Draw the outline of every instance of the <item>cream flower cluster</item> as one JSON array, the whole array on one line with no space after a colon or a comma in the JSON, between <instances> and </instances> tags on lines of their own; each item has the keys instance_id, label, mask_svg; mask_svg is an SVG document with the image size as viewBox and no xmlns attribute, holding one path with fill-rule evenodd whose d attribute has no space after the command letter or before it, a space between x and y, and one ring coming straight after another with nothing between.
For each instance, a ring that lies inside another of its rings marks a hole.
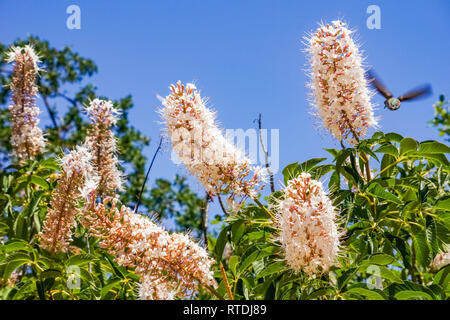
<instances>
[{"instance_id":1,"label":"cream flower cluster","mask_svg":"<svg viewBox=\"0 0 450 320\"><path fill-rule=\"evenodd\" d=\"M277 224L279 228L279 240L282 246L287 264L295 271L301 270L310 275L327 271L330 267L334 265L339 249L339 235L336 223L336 215L335 210L330 200L324 192L321 182L311 179L310 173L302 173L294 179L289 180L288 185L282 190L283 198L277 202L274 209L278 212L277 217Z\"/></svg>"},{"instance_id":2,"label":"cream flower cluster","mask_svg":"<svg viewBox=\"0 0 450 320\"><path fill-rule=\"evenodd\" d=\"M45 219L43 229L40 235L41 240L40 245L45 249L52 252L67 252L71 240L72 232L75 222L75 217L79 212L79 201L88 196L96 187L98 182L98 178L95 174L91 163L92 157L88 149L82 146L77 146L75 150L71 151L60 160L62 168L62 173L52 194L51 198L50 207Z\"/></svg>"},{"instance_id":3,"label":"cream flower cluster","mask_svg":"<svg viewBox=\"0 0 450 320\"><path fill-rule=\"evenodd\" d=\"M235 197L255 197L259 191L258 186L265 178L265 171L258 167L252 167L249 159L229 141L225 138L215 122L215 114L205 106L205 102L193 84L184 85L179 82L170 86L171 93L162 102L164 108L160 111L166 127L167 133L171 140L172 146L178 157L186 166L190 173L200 181L212 196L223 192L231 195L227 200L232 209L238 205L235 201Z\"/></svg>"},{"instance_id":4,"label":"cream flower cluster","mask_svg":"<svg viewBox=\"0 0 450 320\"><path fill-rule=\"evenodd\" d=\"M86 144L90 150L93 156L93 163L94 167L97 172L100 179L97 190L97 194L102 198L109 196L114 195L116 191L123 189L123 176L119 168L119 162L117 156L117 144L115 136L111 128L117 123L119 111L114 107L112 102L98 99L93 99L89 105L85 108L93 125L87 131Z\"/></svg>"},{"instance_id":5,"label":"cream flower cluster","mask_svg":"<svg viewBox=\"0 0 450 320\"><path fill-rule=\"evenodd\" d=\"M38 127L39 121L38 116L40 111L36 104L36 97L38 93L38 89L35 82L39 71L37 64L39 62L39 58L29 44L23 47L12 47L10 52L7 55L7 63L14 62L14 67L11 86L13 104L9 106L11 118L11 144L13 148L14 155L21 159L33 159L39 154L43 152L45 145L45 139L42 130Z\"/></svg>"},{"instance_id":6,"label":"cream flower cluster","mask_svg":"<svg viewBox=\"0 0 450 320\"><path fill-rule=\"evenodd\" d=\"M178 296L182 297L191 295L198 290L199 285L216 287L216 283L210 268L215 261L209 258L207 251L185 234L179 233L170 234L150 219L142 215L133 213L129 208L122 206L119 211L113 201L111 209L107 209L109 200L105 199L104 203L92 203L85 216L84 223L93 234L102 239L100 246L108 249L109 253L115 256L117 261L120 265L134 268L137 274L141 276L141 284L139 288L139 297L147 299L166 299Z\"/></svg>"},{"instance_id":7,"label":"cream flower cluster","mask_svg":"<svg viewBox=\"0 0 450 320\"><path fill-rule=\"evenodd\" d=\"M315 109L315 115L321 119L324 127L339 141L347 140L348 143L355 144L360 137L364 137L369 127L373 127L377 125L370 99L373 93L369 90L362 65L363 60L357 46L351 37L352 32L343 21L333 21L331 25L321 25L309 39L307 51L310 56L309 60L311 67L310 74L313 99L312 104Z\"/></svg>"},{"instance_id":8,"label":"cream flower cluster","mask_svg":"<svg viewBox=\"0 0 450 320\"><path fill-rule=\"evenodd\" d=\"M163 278L159 278L152 275L145 274L141 276L141 282L138 286L138 296L139 300L174 300L176 293L176 287L171 286L171 284Z\"/></svg>"},{"instance_id":9,"label":"cream flower cluster","mask_svg":"<svg viewBox=\"0 0 450 320\"><path fill-rule=\"evenodd\" d=\"M448 253L441 253L437 254L433 261L431 265L431 268L434 270L438 270L447 265L450 264L450 252L446 252Z\"/></svg>"}]
</instances>

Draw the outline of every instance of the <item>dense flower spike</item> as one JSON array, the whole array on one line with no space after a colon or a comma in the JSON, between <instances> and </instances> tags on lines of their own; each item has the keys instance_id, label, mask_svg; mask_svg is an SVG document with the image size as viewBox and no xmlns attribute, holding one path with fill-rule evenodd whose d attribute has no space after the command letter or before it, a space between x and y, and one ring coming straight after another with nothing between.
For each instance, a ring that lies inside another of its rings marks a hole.
<instances>
[{"instance_id":1,"label":"dense flower spike","mask_svg":"<svg viewBox=\"0 0 450 320\"><path fill-rule=\"evenodd\" d=\"M45 249L52 252L67 252L71 239L72 232L71 230L75 223L75 216L79 211L78 201L84 198L96 188L98 182L98 178L95 174L91 162L92 157L87 148L79 146L77 148L66 155L60 160L62 167L62 172L56 187L53 191L50 204L42 232L40 233L41 241L40 245Z\"/></svg>"},{"instance_id":2,"label":"dense flower spike","mask_svg":"<svg viewBox=\"0 0 450 320\"><path fill-rule=\"evenodd\" d=\"M431 268L434 270L438 270L447 265L450 264L450 252L446 252L448 253L441 253L437 254L433 261L431 265Z\"/></svg>"},{"instance_id":3,"label":"dense flower spike","mask_svg":"<svg viewBox=\"0 0 450 320\"><path fill-rule=\"evenodd\" d=\"M335 210L330 200L324 192L321 182L311 179L310 173L302 173L297 177L288 181L288 185L282 190L284 197L276 203L277 217L277 224L280 230L279 239L282 245L285 255L286 262L293 270L298 271L302 270L308 274L318 273L327 271L335 262L339 249L339 235L336 223L336 215Z\"/></svg>"},{"instance_id":4,"label":"dense flower spike","mask_svg":"<svg viewBox=\"0 0 450 320\"><path fill-rule=\"evenodd\" d=\"M37 65L39 59L34 50L29 44L23 47L12 47L7 56L7 62L14 62L14 69L10 88L12 92L12 96L13 104L9 106L11 118L11 144L13 148L14 155L22 160L35 158L38 154L42 153L45 146L45 140L42 130L38 127L39 121L37 117L40 112L35 100L38 93L38 89L35 82L39 69Z\"/></svg>"},{"instance_id":5,"label":"dense flower spike","mask_svg":"<svg viewBox=\"0 0 450 320\"><path fill-rule=\"evenodd\" d=\"M107 209L110 199L105 199L103 203L96 203L92 202L85 215L84 223L93 235L102 239L100 246L108 249L109 253L115 256L117 261L120 265L135 268L136 273L141 276L141 286L138 293L142 299L167 299L176 295L182 297L192 294L197 291L199 285L208 286L216 286L211 267L214 261L208 257L207 251L192 240L187 235L179 233L170 234L147 217L135 213L124 205L119 211L113 201L111 209Z\"/></svg>"},{"instance_id":6,"label":"dense flower spike","mask_svg":"<svg viewBox=\"0 0 450 320\"><path fill-rule=\"evenodd\" d=\"M315 115L321 119L323 125L334 137L340 141L346 140L353 145L359 138L365 136L368 128L376 126L377 122L374 116L370 99L373 93L369 90L362 65L363 60L357 46L351 36L352 32L343 21L333 21L331 25L321 25L309 39L307 51L310 56L309 60L311 67L310 82L313 98L312 104L315 109Z\"/></svg>"},{"instance_id":7,"label":"dense flower spike","mask_svg":"<svg viewBox=\"0 0 450 320\"><path fill-rule=\"evenodd\" d=\"M225 138L215 122L215 114L205 106L205 102L193 84L183 85L179 82L170 86L171 94L166 97L162 103L164 107L161 111L172 146L178 157L186 166L190 173L200 181L212 196L224 192L232 194L228 200L229 205L234 206L238 204L233 200L237 197L255 197L258 191L257 187L265 178L264 170L252 167L249 159L244 156L234 145Z\"/></svg>"},{"instance_id":8,"label":"dense flower spike","mask_svg":"<svg viewBox=\"0 0 450 320\"><path fill-rule=\"evenodd\" d=\"M116 139L111 127L117 123L119 111L114 107L112 102L98 99L93 99L86 109L92 123L92 125L88 131L86 139L86 143L90 150L93 156L93 165L100 178L97 190L97 194L102 198L113 195L118 190L122 190L122 174L119 168L119 162L117 156L117 150Z\"/></svg>"}]
</instances>

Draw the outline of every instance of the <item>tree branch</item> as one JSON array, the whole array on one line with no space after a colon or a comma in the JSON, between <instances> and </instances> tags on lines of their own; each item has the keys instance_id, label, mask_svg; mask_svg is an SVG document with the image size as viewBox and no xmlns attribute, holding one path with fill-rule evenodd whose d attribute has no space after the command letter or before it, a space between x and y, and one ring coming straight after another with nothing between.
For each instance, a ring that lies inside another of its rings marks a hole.
<instances>
[{"instance_id":1,"label":"tree branch","mask_svg":"<svg viewBox=\"0 0 450 320\"><path fill-rule=\"evenodd\" d=\"M138 212L139 207L141 200L142 194L145 188L145 185L149 175L150 171L152 167L157 154L161 148L163 138L161 136L160 141L158 147L154 154L151 162L149 167L144 181L141 188L138 199L136 205L135 210L133 211Z\"/></svg>"}]
</instances>

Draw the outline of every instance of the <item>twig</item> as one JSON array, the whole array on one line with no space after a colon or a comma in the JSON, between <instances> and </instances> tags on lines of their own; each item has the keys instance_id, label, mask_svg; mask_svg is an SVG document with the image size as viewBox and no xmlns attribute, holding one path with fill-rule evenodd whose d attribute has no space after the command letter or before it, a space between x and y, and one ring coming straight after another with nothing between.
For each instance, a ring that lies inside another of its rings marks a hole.
<instances>
[{"instance_id":1,"label":"twig","mask_svg":"<svg viewBox=\"0 0 450 320\"><path fill-rule=\"evenodd\" d=\"M142 185L139 195L136 206L134 211L137 212L138 212L139 207L143 191L144 191L145 185L149 175L150 171L152 167L157 154L161 148L163 138L161 136L160 141L158 147L154 154L146 175L145 179Z\"/></svg>"},{"instance_id":2,"label":"twig","mask_svg":"<svg viewBox=\"0 0 450 320\"><path fill-rule=\"evenodd\" d=\"M226 210L221 198L220 194L217 194L218 200L221 208L225 215L226 216L230 215L229 214Z\"/></svg>"},{"instance_id":3,"label":"twig","mask_svg":"<svg viewBox=\"0 0 450 320\"><path fill-rule=\"evenodd\" d=\"M234 300L234 298L232 294L231 289L229 285L228 279L226 275L226 273L223 266L222 262L220 262L220 269L222 276L222 277L224 281L224 285L226 289L229 300Z\"/></svg>"},{"instance_id":4,"label":"twig","mask_svg":"<svg viewBox=\"0 0 450 320\"><path fill-rule=\"evenodd\" d=\"M58 135L59 137L59 131L57 123L54 112L51 108L47 99L47 96L43 95L42 94L43 100L49 115L51 119L55 130L57 130Z\"/></svg>"},{"instance_id":5,"label":"twig","mask_svg":"<svg viewBox=\"0 0 450 320\"><path fill-rule=\"evenodd\" d=\"M262 136L262 126L261 113L259 113L258 124L260 141L265 157L265 166L269 175L271 191L272 193L275 192L274 179L273 173L270 169L269 165L269 161L268 152L264 144Z\"/></svg>"},{"instance_id":6,"label":"twig","mask_svg":"<svg viewBox=\"0 0 450 320\"><path fill-rule=\"evenodd\" d=\"M204 202L205 202L204 207L202 207L201 220L203 235L203 239L205 244L205 248L208 248L207 233L208 224L208 220L209 202L211 201L211 197L207 191L206 194Z\"/></svg>"}]
</instances>

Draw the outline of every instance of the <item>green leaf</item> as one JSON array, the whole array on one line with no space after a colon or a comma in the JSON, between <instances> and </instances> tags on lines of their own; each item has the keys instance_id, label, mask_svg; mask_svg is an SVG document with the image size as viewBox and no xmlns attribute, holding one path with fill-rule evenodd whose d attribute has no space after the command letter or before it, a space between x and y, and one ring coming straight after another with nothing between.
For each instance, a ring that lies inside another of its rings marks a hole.
<instances>
[{"instance_id":1,"label":"green leaf","mask_svg":"<svg viewBox=\"0 0 450 320\"><path fill-rule=\"evenodd\" d=\"M270 275L284 271L286 268L284 261L278 261L269 265L260 272L256 277L257 279Z\"/></svg>"},{"instance_id":2,"label":"green leaf","mask_svg":"<svg viewBox=\"0 0 450 320\"><path fill-rule=\"evenodd\" d=\"M374 182L372 182L367 189L367 192L372 195L376 197L384 199L388 201L393 202L397 204L402 204L402 201L397 197L393 194L384 190L378 183Z\"/></svg>"},{"instance_id":3,"label":"green leaf","mask_svg":"<svg viewBox=\"0 0 450 320\"><path fill-rule=\"evenodd\" d=\"M450 147L442 143L435 141L431 141L429 142L424 142L420 143L418 151L420 153L428 154L441 153L450 153Z\"/></svg>"},{"instance_id":4,"label":"green leaf","mask_svg":"<svg viewBox=\"0 0 450 320\"><path fill-rule=\"evenodd\" d=\"M96 258L92 255L84 253L83 253L81 254L80 254L72 256L67 260L66 259L66 264L67 266L76 265L82 265L86 264L90 262L95 262Z\"/></svg>"},{"instance_id":5,"label":"green leaf","mask_svg":"<svg viewBox=\"0 0 450 320\"><path fill-rule=\"evenodd\" d=\"M228 227L223 228L220 233L218 237L214 248L214 252L217 260L220 261L222 260L222 257L224 249L228 239L228 237L227 235L230 228L230 226L226 226Z\"/></svg>"},{"instance_id":6,"label":"green leaf","mask_svg":"<svg viewBox=\"0 0 450 320\"><path fill-rule=\"evenodd\" d=\"M380 153L387 154L394 156L394 157L398 157L399 155L397 148L391 144L387 144L382 146L376 150L375 151L376 153Z\"/></svg>"},{"instance_id":7,"label":"green leaf","mask_svg":"<svg viewBox=\"0 0 450 320\"><path fill-rule=\"evenodd\" d=\"M21 239L13 239L9 241L4 245L0 247L0 250L6 253L8 253L14 251L18 251L22 250L24 251L31 252L34 250L33 249L29 243Z\"/></svg>"},{"instance_id":8,"label":"green leaf","mask_svg":"<svg viewBox=\"0 0 450 320\"><path fill-rule=\"evenodd\" d=\"M313 300L325 295L331 295L335 293L335 291L333 287L323 287L325 288L320 288L316 290L315 290L307 296L307 300Z\"/></svg>"},{"instance_id":9,"label":"green leaf","mask_svg":"<svg viewBox=\"0 0 450 320\"><path fill-rule=\"evenodd\" d=\"M450 211L450 198L447 199L438 201L434 206L435 209L440 209Z\"/></svg>"},{"instance_id":10,"label":"green leaf","mask_svg":"<svg viewBox=\"0 0 450 320\"><path fill-rule=\"evenodd\" d=\"M381 253L379 254L375 254L371 256L368 260L368 261L370 264L379 265L388 265L395 261L395 258L392 256L387 254Z\"/></svg>"},{"instance_id":11,"label":"green leaf","mask_svg":"<svg viewBox=\"0 0 450 320\"><path fill-rule=\"evenodd\" d=\"M412 151L416 151L419 145L417 141L411 138L405 138L401 140L400 145L400 154L402 155Z\"/></svg>"},{"instance_id":12,"label":"green leaf","mask_svg":"<svg viewBox=\"0 0 450 320\"><path fill-rule=\"evenodd\" d=\"M18 268L25 264L33 262L27 254L22 253L18 253L8 256L7 260L7 262L3 275L3 279L8 279L13 272Z\"/></svg>"},{"instance_id":13,"label":"green leaf","mask_svg":"<svg viewBox=\"0 0 450 320\"><path fill-rule=\"evenodd\" d=\"M433 298L428 294L422 291L404 290L405 291L401 291L395 294L395 299L400 300L433 300Z\"/></svg>"},{"instance_id":14,"label":"green leaf","mask_svg":"<svg viewBox=\"0 0 450 320\"><path fill-rule=\"evenodd\" d=\"M241 258L242 262L239 266L239 273L241 273L245 271L253 262L264 258L265 257L272 255L278 250L278 248L274 246L261 247L261 245L255 245L249 248L248 248L244 254Z\"/></svg>"},{"instance_id":15,"label":"green leaf","mask_svg":"<svg viewBox=\"0 0 450 320\"><path fill-rule=\"evenodd\" d=\"M448 265L439 270L439 271L435 276L433 282L433 284L435 284L439 285L445 290L448 285L449 285L450 281L450 265Z\"/></svg>"},{"instance_id":16,"label":"green leaf","mask_svg":"<svg viewBox=\"0 0 450 320\"><path fill-rule=\"evenodd\" d=\"M413 241L413 245L415 250L416 256L416 260L420 266L424 267L425 268L430 264L432 257L431 253L430 246L427 240L426 231L424 230L418 233L412 233L411 236Z\"/></svg>"},{"instance_id":17,"label":"green leaf","mask_svg":"<svg viewBox=\"0 0 450 320\"><path fill-rule=\"evenodd\" d=\"M41 187L45 190L48 190L49 188L50 187L48 182L42 177L36 175L32 175L30 176L23 176L17 179L17 182L30 182Z\"/></svg>"},{"instance_id":18,"label":"green leaf","mask_svg":"<svg viewBox=\"0 0 450 320\"><path fill-rule=\"evenodd\" d=\"M288 165L282 170L282 172L284 179L285 185L291 179L296 177L302 172L308 172L313 168L319 163L327 159L325 158L313 158L301 163L300 164L296 162Z\"/></svg>"},{"instance_id":19,"label":"green leaf","mask_svg":"<svg viewBox=\"0 0 450 320\"><path fill-rule=\"evenodd\" d=\"M56 160L55 158L49 158L42 161L39 166L41 168L47 168L52 169L56 171L60 170L60 166Z\"/></svg>"},{"instance_id":20,"label":"green leaf","mask_svg":"<svg viewBox=\"0 0 450 320\"><path fill-rule=\"evenodd\" d=\"M379 270L379 274L378 274L381 278L386 279L394 283L402 284L403 282L401 278L393 271L384 266L377 266L377 267Z\"/></svg>"},{"instance_id":21,"label":"green leaf","mask_svg":"<svg viewBox=\"0 0 450 320\"><path fill-rule=\"evenodd\" d=\"M345 293L351 294L353 293L365 297L369 300L385 300L385 299L381 294L376 291L367 289L365 288L357 287L359 288L352 288L346 291Z\"/></svg>"},{"instance_id":22,"label":"green leaf","mask_svg":"<svg viewBox=\"0 0 450 320\"><path fill-rule=\"evenodd\" d=\"M402 141L403 137L400 135L396 133L387 133L386 135L385 133L385 138L389 140L389 141L400 142Z\"/></svg>"},{"instance_id":23,"label":"green leaf","mask_svg":"<svg viewBox=\"0 0 450 320\"><path fill-rule=\"evenodd\" d=\"M231 271L234 276L236 276L236 268L239 261L239 257L234 255L230 257L228 264Z\"/></svg>"}]
</instances>

